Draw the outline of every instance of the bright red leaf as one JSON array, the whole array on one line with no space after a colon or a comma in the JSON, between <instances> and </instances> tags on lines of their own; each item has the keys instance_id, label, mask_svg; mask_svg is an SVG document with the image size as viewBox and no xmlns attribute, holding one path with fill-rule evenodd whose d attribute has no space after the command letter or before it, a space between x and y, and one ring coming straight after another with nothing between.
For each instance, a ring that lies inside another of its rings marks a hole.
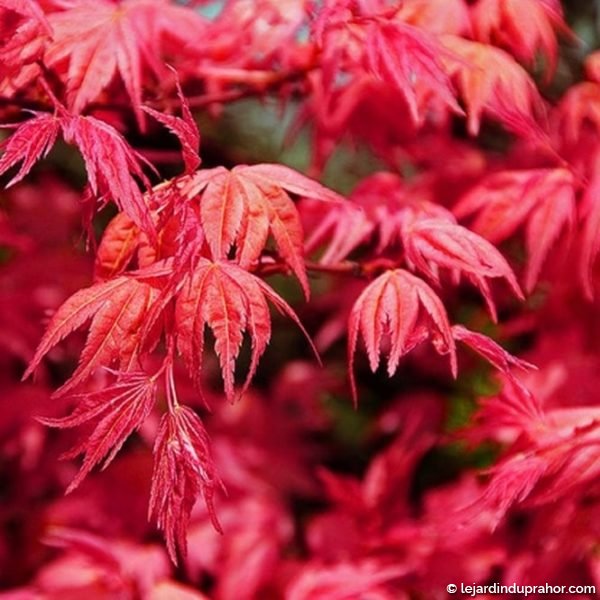
<instances>
[{"instance_id":1,"label":"bright red leaf","mask_svg":"<svg viewBox=\"0 0 600 600\"><path fill-rule=\"evenodd\" d=\"M165 534L170 557L177 565L177 550L185 556L187 529L192 509L199 496L203 496L214 526L217 530L221 531L213 506L213 497L215 492L221 485L215 472L209 447L208 437L202 423L197 415L187 407L178 406L162 417L154 448L155 462L149 508L149 517L156 519L157 525Z\"/></svg>"},{"instance_id":2,"label":"bright red leaf","mask_svg":"<svg viewBox=\"0 0 600 600\"><path fill-rule=\"evenodd\" d=\"M525 286L528 291L532 291L538 279L542 266L554 244L564 230L570 231L575 219L575 183L573 175L569 170L563 168L535 169L519 171L503 171L490 175L461 198L453 211L460 218L476 215L472 229L494 243L501 243L524 225L526 229L526 242L528 253L528 263L525 279Z\"/></svg>"},{"instance_id":3,"label":"bright red leaf","mask_svg":"<svg viewBox=\"0 0 600 600\"><path fill-rule=\"evenodd\" d=\"M488 278L502 278L508 283L517 297L522 298L522 293L511 268L496 248L482 237L448 220L423 218L404 225L402 236L407 259L413 266L433 280L439 283L439 268L446 268L455 273L464 273L479 288L485 299L493 318L496 319L496 312L487 281Z\"/></svg>"},{"instance_id":4,"label":"bright red leaf","mask_svg":"<svg viewBox=\"0 0 600 600\"><path fill-rule=\"evenodd\" d=\"M202 258L195 270L185 281L177 299L175 315L178 347L187 365L191 376L197 382L200 374L206 325L212 330L215 338L215 349L220 361L226 395L232 399L234 395L234 377L235 363L246 331L250 337L252 345L249 371L242 392L246 389L267 346L271 333L271 323L267 299L300 327L298 319L289 305L260 279L232 263L208 261Z\"/></svg>"},{"instance_id":5,"label":"bright red leaf","mask_svg":"<svg viewBox=\"0 0 600 600\"><path fill-rule=\"evenodd\" d=\"M103 461L103 470L110 464L128 437L143 424L154 404L157 390L156 379L143 372L132 371L125 373L119 373L116 381L101 390L75 396L79 401L72 414L62 418L39 418L41 422L49 426L59 428L74 427L99 417L92 434L79 445L67 453L68 458L84 453L83 463L80 470L67 489L67 493L75 489L96 465Z\"/></svg>"},{"instance_id":6,"label":"bright red leaf","mask_svg":"<svg viewBox=\"0 0 600 600\"><path fill-rule=\"evenodd\" d=\"M58 343L65 337L91 319L88 337L77 368L70 378L57 392L63 394L83 382L100 367L111 367L116 362L121 370L127 371L135 366L140 354L144 340L140 336L140 330L149 309L158 296L160 290L148 283L122 276L79 291L69 298L57 311L53 317L23 378L28 377L40 363L43 357Z\"/></svg>"},{"instance_id":7,"label":"bright red leaf","mask_svg":"<svg viewBox=\"0 0 600 600\"><path fill-rule=\"evenodd\" d=\"M430 336L438 352L442 354L449 354L452 373L456 375L456 358L455 345L447 315L441 300L423 280L401 269L387 271L367 286L356 301L350 315L348 341L349 368L353 395L357 396L356 385L353 372L354 355L360 334L364 340L371 369L374 372L378 367L381 354L384 349L384 336L389 337L387 372L390 377L396 372L401 357Z\"/></svg>"}]
</instances>

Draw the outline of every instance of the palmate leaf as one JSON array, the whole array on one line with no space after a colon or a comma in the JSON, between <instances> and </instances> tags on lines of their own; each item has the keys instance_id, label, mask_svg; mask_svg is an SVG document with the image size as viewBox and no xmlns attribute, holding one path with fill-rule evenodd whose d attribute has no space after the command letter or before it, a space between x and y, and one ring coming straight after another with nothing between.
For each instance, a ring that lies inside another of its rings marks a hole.
<instances>
[{"instance_id":1,"label":"palmate leaf","mask_svg":"<svg viewBox=\"0 0 600 600\"><path fill-rule=\"evenodd\" d=\"M498 250L485 239L463 227L445 219L424 218L417 219L403 228L402 237L407 259L413 266L433 280L439 283L438 268L445 268L458 273L465 273L478 286L486 301L492 316L496 320L496 312L486 279L491 278L503 278L510 286L517 297L524 298L512 270Z\"/></svg>"},{"instance_id":2,"label":"palmate leaf","mask_svg":"<svg viewBox=\"0 0 600 600\"><path fill-rule=\"evenodd\" d=\"M138 226L150 234L154 233L154 225L137 181L148 187L149 183L141 167L141 157L130 147L121 134L105 122L89 116L72 116L58 102L55 115L35 113L35 117L18 125L12 136L3 144L4 152L0 160L0 175L21 162L21 167L9 184L14 184L28 174L35 162L49 153L61 129L66 142L76 145L83 157L92 193L104 201L112 200L125 212L129 215Z\"/></svg>"},{"instance_id":3,"label":"palmate leaf","mask_svg":"<svg viewBox=\"0 0 600 600\"><path fill-rule=\"evenodd\" d=\"M230 262L212 262L202 258L194 271L185 281L176 302L175 321L178 348L185 361L192 378L198 383L201 368L206 325L212 330L215 338L215 349L220 361L226 395L232 399L234 395L234 377L235 364L246 331L249 335L252 343L250 367L242 391L246 389L268 344L271 333L271 323L267 299L302 328L301 324L290 306L259 278Z\"/></svg>"},{"instance_id":4,"label":"palmate leaf","mask_svg":"<svg viewBox=\"0 0 600 600\"><path fill-rule=\"evenodd\" d=\"M545 139L544 134L536 120L536 115L541 109L542 101L534 82L524 69L507 53L495 47L467 40L458 36L446 35L441 38L444 46L450 53L442 57L457 87L466 107L468 131L472 135L477 135L480 129L481 119L484 114L498 120L510 130L518 134L536 139Z\"/></svg>"},{"instance_id":5,"label":"palmate leaf","mask_svg":"<svg viewBox=\"0 0 600 600\"><path fill-rule=\"evenodd\" d=\"M71 116L63 118L62 124L65 141L75 144L83 155L90 187L95 196L106 196L117 204L119 208L128 214L138 226L148 232L154 231L154 226L147 207L135 177L147 186L149 185L140 165L140 156L133 151L122 136L110 125L93 117Z\"/></svg>"},{"instance_id":6,"label":"palmate leaf","mask_svg":"<svg viewBox=\"0 0 600 600\"><path fill-rule=\"evenodd\" d=\"M149 518L155 518L159 527L165 534L169 554L173 562L177 565L177 549L182 555L186 555L186 534L191 512L198 497L202 494L215 529L221 531L213 505L213 497L216 490L222 485L216 474L210 452L208 436L200 419L191 409L178 405L173 411L164 415L161 421L154 448L155 459L149 507Z\"/></svg>"},{"instance_id":7,"label":"palmate leaf","mask_svg":"<svg viewBox=\"0 0 600 600\"><path fill-rule=\"evenodd\" d=\"M488 176L461 198L453 210L460 219L476 215L471 228L476 232L494 243L500 243L518 231L521 227L525 226L528 261L525 277L525 287L528 292L532 291L536 284L543 265L553 245L565 230L569 233L576 218L575 183L573 174L565 168L535 169L516 171L502 171Z\"/></svg>"},{"instance_id":8,"label":"palmate leaf","mask_svg":"<svg viewBox=\"0 0 600 600\"><path fill-rule=\"evenodd\" d=\"M259 164L252 166L238 166L229 171L222 167L196 172L182 193L190 198L200 195L200 218L207 242L215 260L227 259L232 248L236 246L236 260L242 268L248 268L257 260L264 249L268 236L272 235L281 256L291 268L300 281L306 296L310 293L303 260L303 231L297 210L287 191L303 197L332 202L343 202L341 197L314 181L287 167L280 165Z\"/></svg>"},{"instance_id":9,"label":"palmate leaf","mask_svg":"<svg viewBox=\"0 0 600 600\"><path fill-rule=\"evenodd\" d=\"M141 335L141 327L152 304L159 296L159 288L148 283L122 276L115 279L100 283L75 293L57 310L50 323L23 378L27 378L37 367L48 352L65 337L91 319L87 340L81 355L79 365L68 381L54 393L63 394L85 381L94 371L101 367L110 367L116 362L121 370L130 370L136 363L145 341Z\"/></svg>"},{"instance_id":10,"label":"palmate leaf","mask_svg":"<svg viewBox=\"0 0 600 600\"><path fill-rule=\"evenodd\" d=\"M63 428L74 427L100 417L90 437L67 453L68 457L84 454L83 462L80 470L67 489L66 494L75 489L96 465L103 461L103 469L110 464L128 437L143 424L154 404L157 390L156 378L140 371L133 371L125 373L118 373L118 380L101 390L76 396L79 402L71 415L59 419L39 418L41 422L51 427Z\"/></svg>"},{"instance_id":11,"label":"palmate leaf","mask_svg":"<svg viewBox=\"0 0 600 600\"><path fill-rule=\"evenodd\" d=\"M173 6L166 2L147 0L126 0L118 4L105 0L84 0L62 11L52 13L49 18L54 34L52 42L47 48L44 58L45 64L59 71L66 69L65 76L70 109L77 115L101 94L118 75L130 98L139 123L143 123L142 100L142 86L145 72L150 71L159 76L164 66L161 61L166 37L176 38L181 48L185 47L192 30L198 35L204 29L204 21L195 11L182 7Z\"/></svg>"},{"instance_id":12,"label":"palmate leaf","mask_svg":"<svg viewBox=\"0 0 600 600\"><path fill-rule=\"evenodd\" d=\"M364 341L371 369L375 371L378 367L382 350L384 335L389 336L387 371L390 378L396 371L401 357L430 336L438 352L442 354L449 354L452 373L457 374L455 343L445 308L437 295L423 280L402 269L386 271L366 287L354 304L349 320L348 349L350 379L353 395L356 400L357 390L353 370L354 357L360 333Z\"/></svg>"}]
</instances>

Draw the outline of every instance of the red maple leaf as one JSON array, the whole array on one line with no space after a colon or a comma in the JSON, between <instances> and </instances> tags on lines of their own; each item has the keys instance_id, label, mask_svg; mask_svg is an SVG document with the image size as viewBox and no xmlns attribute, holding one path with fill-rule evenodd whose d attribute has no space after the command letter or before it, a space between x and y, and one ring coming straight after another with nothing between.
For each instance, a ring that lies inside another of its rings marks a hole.
<instances>
[{"instance_id":1,"label":"red maple leaf","mask_svg":"<svg viewBox=\"0 0 600 600\"><path fill-rule=\"evenodd\" d=\"M186 534L191 512L198 497L202 494L214 526L217 530L221 531L213 506L213 497L216 490L221 484L215 472L209 447L208 437L200 419L192 410L183 406L176 406L173 411L163 415L154 447L155 460L149 508L149 517L156 519L159 528L164 532L170 557L177 565L177 549L184 556L186 552Z\"/></svg>"},{"instance_id":2,"label":"red maple leaf","mask_svg":"<svg viewBox=\"0 0 600 600\"><path fill-rule=\"evenodd\" d=\"M390 378L396 371L401 357L430 336L438 352L442 354L449 354L452 373L456 375L456 355L455 344L445 308L437 295L424 281L403 269L386 271L365 288L353 306L349 321L348 346L349 368L353 397L357 397L356 384L353 372L354 355L360 333L364 340L371 370L375 371L378 367L383 346L384 335L389 336L389 343L387 371Z\"/></svg>"},{"instance_id":3,"label":"red maple leaf","mask_svg":"<svg viewBox=\"0 0 600 600\"><path fill-rule=\"evenodd\" d=\"M503 171L490 175L461 198L453 211L460 218L476 215L471 228L484 237L494 243L499 243L511 236L524 224L526 231L526 242L528 253L528 263L525 278L525 289L532 291L538 279L543 264L549 252L563 230L570 231L576 217L575 194L575 183L573 175L569 170L562 168L536 169L518 171Z\"/></svg>"},{"instance_id":4,"label":"red maple leaf","mask_svg":"<svg viewBox=\"0 0 600 600\"><path fill-rule=\"evenodd\" d=\"M154 225L136 178L148 187L148 181L143 172L140 163L141 158L127 143L123 137L110 125L93 117L71 115L57 102L55 115L39 113L32 119L26 121L15 127L16 131L4 144L4 152L0 161L0 175L22 161L20 169L10 183L13 184L22 179L31 169L34 163L49 152L61 129L66 142L75 144L83 156L88 176L89 185L94 195L104 201L112 200L133 219L138 226L150 233L154 232Z\"/></svg>"},{"instance_id":5,"label":"red maple leaf","mask_svg":"<svg viewBox=\"0 0 600 600\"><path fill-rule=\"evenodd\" d=\"M303 232L297 209L287 192L301 196L320 200L338 202L343 201L341 197L314 181L287 167L280 165L259 164L251 166L240 165L229 171L222 167L197 172L182 192L188 199L200 194L200 218L206 239L215 260L227 259L234 244L236 260L241 267L248 268L259 258L271 233L281 256L297 276L307 297L309 292L303 257Z\"/></svg>"},{"instance_id":6,"label":"red maple leaf","mask_svg":"<svg viewBox=\"0 0 600 600\"><path fill-rule=\"evenodd\" d=\"M88 336L77 368L70 378L56 393L63 394L83 382L99 367L110 367L115 363L119 364L119 369L125 371L131 370L136 364L145 341L141 336L141 328L150 307L159 295L159 289L151 284L128 277L122 276L115 279L99 283L77 292L64 302L52 318L31 362L22 378L27 378L37 367L48 352L65 337L91 319Z\"/></svg>"},{"instance_id":7,"label":"red maple leaf","mask_svg":"<svg viewBox=\"0 0 600 600\"><path fill-rule=\"evenodd\" d=\"M49 14L49 20L54 33L52 43L48 45L44 58L44 63L60 72L65 70L69 108L77 115L88 105L96 100L118 74L131 100L138 122L143 123L142 94L145 71L151 71L157 78L164 74L162 59L165 43L170 37L177 41L179 50L185 48L191 39L190 34L193 29L196 36L204 29L205 22L195 11L182 7L173 6L168 3L149 0L126 0L117 4L106 0L82 0L62 11Z\"/></svg>"},{"instance_id":8,"label":"red maple leaf","mask_svg":"<svg viewBox=\"0 0 600 600\"><path fill-rule=\"evenodd\" d=\"M232 263L216 262L201 259L193 273L185 278L176 302L175 321L178 348L186 363L191 376L197 383L201 367L206 325L212 330L215 338L215 349L220 361L226 395L231 399L234 395L234 378L235 362L238 356L245 332L249 334L252 344L250 367L242 392L246 389L267 346L271 333L271 323L267 299L292 320L304 331L296 315L288 304L260 279Z\"/></svg>"},{"instance_id":9,"label":"red maple leaf","mask_svg":"<svg viewBox=\"0 0 600 600\"><path fill-rule=\"evenodd\" d=\"M74 490L100 461L104 461L102 468L106 468L112 461L128 437L143 424L154 404L156 397L156 376L149 377L146 373L133 371L125 373L117 373L118 379L100 391L84 393L74 396L79 402L71 415L61 418L38 418L45 425L59 428L74 427L100 417L90 437L67 453L64 457L73 457L84 453L83 463L80 470L68 487L66 493Z\"/></svg>"}]
</instances>

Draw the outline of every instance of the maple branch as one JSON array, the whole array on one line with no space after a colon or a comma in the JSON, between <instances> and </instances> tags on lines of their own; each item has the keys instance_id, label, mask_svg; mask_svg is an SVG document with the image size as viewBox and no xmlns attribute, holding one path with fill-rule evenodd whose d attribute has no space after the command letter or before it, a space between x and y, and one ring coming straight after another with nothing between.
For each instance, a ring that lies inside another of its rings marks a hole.
<instances>
[{"instance_id":1,"label":"maple branch","mask_svg":"<svg viewBox=\"0 0 600 600\"><path fill-rule=\"evenodd\" d=\"M322 264L317 262L305 261L305 266L308 271L315 274L323 274L346 275L357 278L363 278L370 279L384 271L394 269L401 266L401 262L385 258L379 258L364 262L347 260L332 264ZM263 276L269 276L277 274L290 274L291 270L288 265L270 256L276 262L260 263L254 273Z\"/></svg>"}]
</instances>

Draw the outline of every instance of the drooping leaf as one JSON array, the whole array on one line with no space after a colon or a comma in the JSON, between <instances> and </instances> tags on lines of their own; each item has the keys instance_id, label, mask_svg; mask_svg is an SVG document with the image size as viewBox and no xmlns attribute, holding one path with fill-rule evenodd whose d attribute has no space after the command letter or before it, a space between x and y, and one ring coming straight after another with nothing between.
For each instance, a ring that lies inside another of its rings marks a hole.
<instances>
[{"instance_id":1,"label":"drooping leaf","mask_svg":"<svg viewBox=\"0 0 600 600\"><path fill-rule=\"evenodd\" d=\"M213 497L216 490L221 484L215 472L209 446L208 436L200 419L192 410L184 406L176 406L173 411L163 415L154 447L154 467L149 507L149 518L153 518L166 537L168 552L173 562L177 565L177 553L186 554L186 534L192 508L199 496L203 497L214 526L217 530L221 531L213 505Z\"/></svg>"},{"instance_id":2,"label":"drooping leaf","mask_svg":"<svg viewBox=\"0 0 600 600\"><path fill-rule=\"evenodd\" d=\"M116 203L119 208L129 215L138 226L147 232L154 232L154 227L150 213L139 187L134 178L138 178L142 183L149 186L140 164L140 156L133 151L122 136L110 125L93 117L84 116L66 116L62 123L65 140L76 145L84 159L90 187L94 195L106 197Z\"/></svg>"},{"instance_id":3,"label":"drooping leaf","mask_svg":"<svg viewBox=\"0 0 600 600\"><path fill-rule=\"evenodd\" d=\"M487 283L486 278L503 278L510 286L517 297L522 298L522 294L513 271L497 249L485 239L463 227L448 220L447 219L417 219L403 228L402 236L407 259L415 268L425 274L434 281L438 281L438 268L446 268L456 273L464 272L478 286L486 301L494 320L496 317L494 305Z\"/></svg>"},{"instance_id":4,"label":"drooping leaf","mask_svg":"<svg viewBox=\"0 0 600 600\"><path fill-rule=\"evenodd\" d=\"M354 398L358 397L353 371L354 356L359 336L364 340L371 369L375 371L378 367L383 345L384 336L389 336L389 343L387 373L390 377L396 372L400 358L418 344L431 336L437 351L442 354L449 354L452 372L456 375L456 360L455 345L445 309L440 299L424 281L404 270L398 269L385 272L365 288L354 304L349 320L348 349L350 378Z\"/></svg>"},{"instance_id":5,"label":"drooping leaf","mask_svg":"<svg viewBox=\"0 0 600 600\"><path fill-rule=\"evenodd\" d=\"M453 211L461 219L475 214L476 218L470 228L494 243L500 243L515 233L521 226L525 225L528 256L528 264L525 279L525 287L529 292L533 289L547 255L563 230L569 231L575 219L575 183L573 175L569 170L563 168L535 169L519 171L503 171L490 175L461 198Z\"/></svg>"},{"instance_id":6,"label":"drooping leaf","mask_svg":"<svg viewBox=\"0 0 600 600\"><path fill-rule=\"evenodd\" d=\"M220 361L226 395L231 399L234 395L234 379L235 363L246 331L249 335L252 345L249 371L242 392L246 389L267 346L271 333L271 323L267 299L300 326L298 319L289 305L261 280L233 263L213 262L202 258L195 270L186 280L176 302L175 316L178 348L185 361L191 376L197 383L202 363L205 329L207 325L215 336L215 349Z\"/></svg>"}]
</instances>

